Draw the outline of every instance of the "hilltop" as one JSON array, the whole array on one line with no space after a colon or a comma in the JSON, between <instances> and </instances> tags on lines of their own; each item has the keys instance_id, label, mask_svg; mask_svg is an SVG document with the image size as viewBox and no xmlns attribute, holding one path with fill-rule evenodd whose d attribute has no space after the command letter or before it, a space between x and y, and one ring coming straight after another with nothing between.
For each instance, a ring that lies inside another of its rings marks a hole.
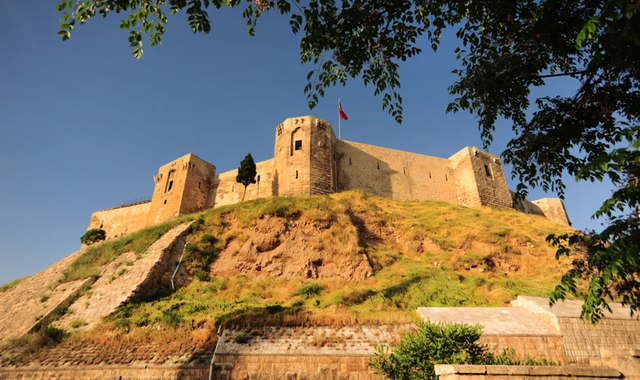
<instances>
[{"instance_id":1,"label":"hilltop","mask_svg":"<svg viewBox=\"0 0 640 380\"><path fill-rule=\"evenodd\" d=\"M156 358L177 357L197 346L208 352L215 339L215 326L233 327L392 324L406 324L416 320L415 309L420 306L503 306L518 295L547 296L566 269L568 262L555 260L555 250L544 241L548 234L570 232L569 227L556 224L541 216L523 214L514 210L485 207L466 208L436 201L399 201L352 191L331 195L288 198L271 197L223 207L184 217L125 236L86 248L65 259L68 263L47 275L57 281L43 291L49 297L68 300L61 310L53 310L46 324L62 328L70 335L58 347L40 351L39 327L19 340L12 340L2 359L11 363L30 361L47 362L54 355L83 351L80 363L144 361L155 357L146 353L139 357L131 353L131 346L157 347ZM182 251L186 252L179 271L177 290L173 291L166 284ZM160 262L168 268L161 277L129 284L158 266ZM0 293L0 297L17 297L22 286L30 285L28 279ZM96 344L100 346L100 356L86 356ZM138 291L145 286L155 290L142 296ZM48 300L35 292L46 309ZM78 289L74 296L69 296L70 289Z\"/></svg>"}]
</instances>

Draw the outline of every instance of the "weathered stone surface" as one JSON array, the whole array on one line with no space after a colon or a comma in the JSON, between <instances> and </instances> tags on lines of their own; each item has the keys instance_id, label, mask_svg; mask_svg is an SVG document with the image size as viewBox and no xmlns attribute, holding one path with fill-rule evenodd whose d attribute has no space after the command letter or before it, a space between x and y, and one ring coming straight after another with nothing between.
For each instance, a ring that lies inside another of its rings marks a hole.
<instances>
[{"instance_id":1,"label":"weathered stone surface","mask_svg":"<svg viewBox=\"0 0 640 380\"><path fill-rule=\"evenodd\" d=\"M499 335L503 336L512 335L526 335L559 336L559 333L538 319L534 314L523 308L503 307L458 307L454 308L440 307L430 307L426 308L418 308L418 312L423 319L435 322L462 322L470 324L479 324L483 326L484 335Z\"/></svg>"},{"instance_id":2,"label":"weathered stone surface","mask_svg":"<svg viewBox=\"0 0 640 380\"><path fill-rule=\"evenodd\" d=\"M591 379L595 378L604 379L614 379L621 378L622 374L618 371L610 368L590 367L552 366L480 366L458 365L435 365L435 373L439 375L441 379L462 380L476 380L485 379L489 380L508 379L536 379L540 380L547 379Z\"/></svg>"},{"instance_id":3,"label":"weathered stone surface","mask_svg":"<svg viewBox=\"0 0 640 380\"><path fill-rule=\"evenodd\" d=\"M63 271L81 255L85 250L80 250L68 256L40 272L24 280L15 287L0 294L0 345L11 338L17 337L25 334L40 320L48 315L59 305L70 299L89 279L73 281L62 284L57 283L62 277Z\"/></svg>"},{"instance_id":4,"label":"weathered stone surface","mask_svg":"<svg viewBox=\"0 0 640 380\"><path fill-rule=\"evenodd\" d=\"M71 305L72 313L55 323L66 329L70 329L74 321L79 320L88 324L78 328L87 330L96 325L103 317L112 313L121 305L137 297L152 295L161 287L171 286L167 282L165 274L172 273L175 268L175 257L181 254L185 236L191 223L186 223L175 227L164 235L149 247L145 253L137 261L135 254L130 252L122 255L116 260L107 265L101 274L100 278L93 284L91 292L84 295ZM133 265L126 265L127 261Z\"/></svg>"},{"instance_id":5,"label":"weathered stone surface","mask_svg":"<svg viewBox=\"0 0 640 380\"><path fill-rule=\"evenodd\" d=\"M381 344L388 345L400 339L403 334L414 329L414 325L382 325L378 326L310 327L269 327L255 328L250 331L236 330L225 330L221 338L217 352L221 354L234 355L295 355L328 356L350 356L357 355L369 357L374 355L376 347ZM245 343L234 343L234 337L241 333L249 337L249 341Z\"/></svg>"}]
</instances>

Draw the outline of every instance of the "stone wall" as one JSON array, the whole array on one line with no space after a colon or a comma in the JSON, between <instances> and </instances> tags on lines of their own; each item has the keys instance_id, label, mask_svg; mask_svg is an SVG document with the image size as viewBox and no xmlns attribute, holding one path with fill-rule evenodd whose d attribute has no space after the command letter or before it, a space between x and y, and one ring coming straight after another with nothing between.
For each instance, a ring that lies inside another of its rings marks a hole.
<instances>
[{"instance_id":1,"label":"stone wall","mask_svg":"<svg viewBox=\"0 0 640 380\"><path fill-rule=\"evenodd\" d=\"M146 227L147 220L151 204L151 201L136 204L97 211L92 214L87 230L95 228L100 228L105 230L107 239L120 236L137 231Z\"/></svg>"},{"instance_id":2,"label":"stone wall","mask_svg":"<svg viewBox=\"0 0 640 380\"><path fill-rule=\"evenodd\" d=\"M278 191L273 195L286 196L298 196L310 194L310 159L311 139L312 129L316 127L317 123L317 119L310 116L291 118L287 119L276 128L276 139L274 149L274 167L276 179L274 179L274 186Z\"/></svg>"},{"instance_id":3,"label":"stone wall","mask_svg":"<svg viewBox=\"0 0 640 380\"><path fill-rule=\"evenodd\" d=\"M133 252L123 254L114 261L104 267L100 277L93 285L91 291L77 299L70 307L72 313L66 315L55 324L69 330L75 320L79 320L88 324L75 330L88 330L100 322L101 318L112 313L121 305L130 301L151 296L163 288L171 287L165 274L171 274L175 268L177 259L182 251L185 236L189 230L190 222L175 227L164 235L154 243L137 259Z\"/></svg>"},{"instance_id":4,"label":"stone wall","mask_svg":"<svg viewBox=\"0 0 640 380\"><path fill-rule=\"evenodd\" d=\"M309 191L310 195L319 195L332 193L336 192L336 170L335 153L336 139L332 129L328 122L314 118L311 126L310 159L310 184Z\"/></svg>"},{"instance_id":5,"label":"stone wall","mask_svg":"<svg viewBox=\"0 0 640 380\"><path fill-rule=\"evenodd\" d=\"M543 213L546 218L558 224L571 225L569 218L563 203L559 198L545 198L537 200L531 202L539 207Z\"/></svg>"},{"instance_id":6,"label":"stone wall","mask_svg":"<svg viewBox=\"0 0 640 380\"><path fill-rule=\"evenodd\" d=\"M0 369L0 380L65 380L69 379L80 380L207 380L209 373L209 367L183 368L161 367L152 367L146 366L142 367L128 366L87 366L83 367L51 368L31 368L9 369Z\"/></svg>"},{"instance_id":7,"label":"stone wall","mask_svg":"<svg viewBox=\"0 0 640 380\"><path fill-rule=\"evenodd\" d=\"M435 371L440 380L494 380L517 379L522 380L533 379L542 380L546 379L553 380L567 379L576 380L611 379L617 379L622 377L622 374L617 370L609 368L587 367L551 366L495 366L473 365L435 365Z\"/></svg>"},{"instance_id":8,"label":"stone wall","mask_svg":"<svg viewBox=\"0 0 640 380\"><path fill-rule=\"evenodd\" d=\"M587 364L596 360L600 360L616 350L628 350L640 348L640 320L630 316L629 309L615 303L610 304L613 313L605 312L605 319L601 320L596 326L579 318L583 302L575 300L568 300L560 302L551 309L547 298L519 296L517 300L511 301L514 306L528 310L549 325L553 327L562 335L565 353L569 364Z\"/></svg>"},{"instance_id":9,"label":"stone wall","mask_svg":"<svg viewBox=\"0 0 640 380\"><path fill-rule=\"evenodd\" d=\"M12 338L22 336L32 329L37 323L52 312L56 307L69 301L83 285L91 281L90 279L78 280L61 284L57 282L62 278L63 273L78 257L84 253L84 248L68 256L42 271L24 280L13 288L0 294L0 346Z\"/></svg>"},{"instance_id":10,"label":"stone wall","mask_svg":"<svg viewBox=\"0 0 640 380\"><path fill-rule=\"evenodd\" d=\"M355 189L360 189L373 194L403 200L437 200L468 207L483 206L512 208L513 202L499 157L482 151L475 147L466 147L448 159L429 156L336 139L330 123L311 116L301 116L287 119L276 127L274 158L256 164L258 183L247 188L246 200L272 196L294 196L317 195ZM216 176L216 167L190 153L161 167L154 178L155 186L151 203L96 212L92 217L89 227L104 226L109 237L121 235L183 215L241 202L244 189L234 181L238 171L232 170ZM515 205L516 209L545 216L558 223L570 225L562 202L558 199L546 198L533 202L524 201Z\"/></svg>"},{"instance_id":11,"label":"stone wall","mask_svg":"<svg viewBox=\"0 0 640 380\"><path fill-rule=\"evenodd\" d=\"M339 140L336 143L336 153L339 157L338 166L338 191L360 189L372 194L404 200L438 200L458 204L455 177L450 160L358 143Z\"/></svg>"},{"instance_id":12,"label":"stone wall","mask_svg":"<svg viewBox=\"0 0 640 380\"><path fill-rule=\"evenodd\" d=\"M218 207L226 205L239 203L242 199L244 188L242 184L236 182L237 173L237 169L214 176L207 203L207 208ZM250 184L247 188L245 200L250 200L272 196L274 193L273 159L268 160L256 163L256 169L257 173L256 180L257 184Z\"/></svg>"},{"instance_id":13,"label":"stone wall","mask_svg":"<svg viewBox=\"0 0 640 380\"><path fill-rule=\"evenodd\" d=\"M474 147L467 147L450 157L456 181L458 204L468 207L481 206L491 206L496 207L511 208L513 203L511 195L499 157L482 151Z\"/></svg>"},{"instance_id":14,"label":"stone wall","mask_svg":"<svg viewBox=\"0 0 640 380\"><path fill-rule=\"evenodd\" d=\"M215 167L205 161L190 153L159 168L158 174L154 178L155 186L148 218L147 225L154 225L178 216L203 210L206 205L211 181L215 175Z\"/></svg>"},{"instance_id":15,"label":"stone wall","mask_svg":"<svg viewBox=\"0 0 640 380\"><path fill-rule=\"evenodd\" d=\"M518 199L514 201L513 208L518 211L528 214L537 215L545 217L544 212L537 205L526 199ZM512 191L509 191L513 199L515 193Z\"/></svg>"},{"instance_id":16,"label":"stone wall","mask_svg":"<svg viewBox=\"0 0 640 380\"><path fill-rule=\"evenodd\" d=\"M304 379L333 380L343 379L356 380L382 380L384 376L376 375L368 365L371 355L351 355L347 354L318 356L286 355L216 355L216 364L214 379L225 379L234 380L239 379L274 380L281 379L300 380Z\"/></svg>"}]
</instances>

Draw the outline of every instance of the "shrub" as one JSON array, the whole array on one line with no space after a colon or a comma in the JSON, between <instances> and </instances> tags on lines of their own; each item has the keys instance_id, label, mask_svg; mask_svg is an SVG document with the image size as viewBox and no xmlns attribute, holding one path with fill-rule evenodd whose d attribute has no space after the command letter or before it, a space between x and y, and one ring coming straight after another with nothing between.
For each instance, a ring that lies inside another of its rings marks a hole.
<instances>
[{"instance_id":1,"label":"shrub","mask_svg":"<svg viewBox=\"0 0 640 380\"><path fill-rule=\"evenodd\" d=\"M370 366L374 368L377 374L385 375L389 379L437 379L434 368L434 364L483 364L487 361L488 355L485 348L477 342L482 333L482 327L478 325L440 323L418 322L418 331L410 334L405 334L399 344L390 353L387 347L380 346L376 348L375 357L370 360Z\"/></svg>"},{"instance_id":2,"label":"shrub","mask_svg":"<svg viewBox=\"0 0 640 380\"><path fill-rule=\"evenodd\" d=\"M45 302L50 298L50 295L43 295L40 300L40 302L44 303Z\"/></svg>"},{"instance_id":3,"label":"shrub","mask_svg":"<svg viewBox=\"0 0 640 380\"><path fill-rule=\"evenodd\" d=\"M101 229L90 229L92 230L88 230L85 234L80 237L80 240L82 244L90 245L99 241L105 240L106 238L106 234L105 230Z\"/></svg>"},{"instance_id":4,"label":"shrub","mask_svg":"<svg viewBox=\"0 0 640 380\"><path fill-rule=\"evenodd\" d=\"M301 287L298 291L297 294L309 297L313 295L318 295L320 294L322 290L322 286L320 284L316 283L309 283L311 284L306 284Z\"/></svg>"},{"instance_id":5,"label":"shrub","mask_svg":"<svg viewBox=\"0 0 640 380\"><path fill-rule=\"evenodd\" d=\"M64 330L51 326L46 326L41 330L41 334L46 340L46 345L51 346L59 344L65 336L66 334Z\"/></svg>"},{"instance_id":6,"label":"shrub","mask_svg":"<svg viewBox=\"0 0 640 380\"><path fill-rule=\"evenodd\" d=\"M61 317L69 313L69 308L66 306L60 305L55 308L54 309L51 313L53 317Z\"/></svg>"},{"instance_id":7,"label":"shrub","mask_svg":"<svg viewBox=\"0 0 640 380\"><path fill-rule=\"evenodd\" d=\"M209 273L203 270L197 270L194 276L199 280L202 281L207 281L207 282L211 280Z\"/></svg>"},{"instance_id":8,"label":"shrub","mask_svg":"<svg viewBox=\"0 0 640 380\"><path fill-rule=\"evenodd\" d=\"M205 244L207 244L211 246L212 246L219 240L214 236L209 234L205 234L201 237L200 241Z\"/></svg>"},{"instance_id":9,"label":"shrub","mask_svg":"<svg viewBox=\"0 0 640 380\"><path fill-rule=\"evenodd\" d=\"M82 320L74 320L71 325L72 328L77 328L88 325L88 323Z\"/></svg>"},{"instance_id":10,"label":"shrub","mask_svg":"<svg viewBox=\"0 0 640 380\"><path fill-rule=\"evenodd\" d=\"M179 313L175 310L165 310L162 315L162 321L169 326L174 327L176 327L181 321L182 323L182 318Z\"/></svg>"},{"instance_id":11,"label":"shrub","mask_svg":"<svg viewBox=\"0 0 640 380\"><path fill-rule=\"evenodd\" d=\"M434 365L439 364L530 365L557 365L556 363L545 358L533 358L527 355L524 359L516 358L514 350L505 350L499 355L494 355L488 352L485 346L477 343L482 333L482 327L478 325L473 326L463 323L444 323L418 322L418 331L411 334L405 334L398 345L390 353L387 347L381 346L377 347L375 357L371 359L369 365L375 369L377 374L385 375L387 379L393 380L400 379L437 379Z\"/></svg>"},{"instance_id":12,"label":"shrub","mask_svg":"<svg viewBox=\"0 0 640 380\"><path fill-rule=\"evenodd\" d=\"M185 246L184 251L187 253L198 253L200 252L200 248L196 245L195 245L190 244Z\"/></svg>"},{"instance_id":13,"label":"shrub","mask_svg":"<svg viewBox=\"0 0 640 380\"><path fill-rule=\"evenodd\" d=\"M240 334L235 335L233 339L234 342L240 344L244 344L248 342L249 340L249 339L246 334L242 333L238 333Z\"/></svg>"}]
</instances>

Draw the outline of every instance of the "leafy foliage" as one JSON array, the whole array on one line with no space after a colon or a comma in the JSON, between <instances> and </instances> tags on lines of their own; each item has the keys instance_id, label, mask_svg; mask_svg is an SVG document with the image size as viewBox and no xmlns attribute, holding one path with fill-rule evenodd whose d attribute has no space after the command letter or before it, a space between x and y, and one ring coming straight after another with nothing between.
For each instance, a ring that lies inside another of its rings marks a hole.
<instances>
[{"instance_id":1,"label":"leafy foliage","mask_svg":"<svg viewBox=\"0 0 640 380\"><path fill-rule=\"evenodd\" d=\"M377 374L385 375L387 379L416 379L437 379L434 368L434 364L485 364L488 356L485 348L477 343L482 333L482 327L478 325L433 323L429 322L419 322L417 331L411 334L405 334L399 344L390 352L388 347L384 346L377 347L375 357L370 360L370 366L374 368Z\"/></svg>"},{"instance_id":2,"label":"leafy foliage","mask_svg":"<svg viewBox=\"0 0 640 380\"><path fill-rule=\"evenodd\" d=\"M99 241L102 241L106 239L106 234L105 230L101 229L90 229L84 234L80 237L81 244L83 244L90 245Z\"/></svg>"},{"instance_id":3,"label":"leafy foliage","mask_svg":"<svg viewBox=\"0 0 640 380\"><path fill-rule=\"evenodd\" d=\"M418 330L412 333L404 335L399 343L393 348L392 353L387 346L380 346L376 348L375 357L370 360L370 366L375 369L377 374L383 375L389 380L437 379L434 368L435 364L508 365L557 365L556 363L545 358L536 359L529 356L522 359L515 356L515 350L504 350L500 355L494 355L487 351L486 347L478 343L483 329L479 324L473 326L463 323L447 323L417 322Z\"/></svg>"},{"instance_id":4,"label":"leafy foliage","mask_svg":"<svg viewBox=\"0 0 640 380\"><path fill-rule=\"evenodd\" d=\"M246 194L246 189L248 185L256 183L256 178L257 172L255 163L250 153L248 153L246 157L242 160L238 169L238 173L236 178L236 182L241 183L244 187L244 191L242 199L243 202Z\"/></svg>"}]
</instances>

